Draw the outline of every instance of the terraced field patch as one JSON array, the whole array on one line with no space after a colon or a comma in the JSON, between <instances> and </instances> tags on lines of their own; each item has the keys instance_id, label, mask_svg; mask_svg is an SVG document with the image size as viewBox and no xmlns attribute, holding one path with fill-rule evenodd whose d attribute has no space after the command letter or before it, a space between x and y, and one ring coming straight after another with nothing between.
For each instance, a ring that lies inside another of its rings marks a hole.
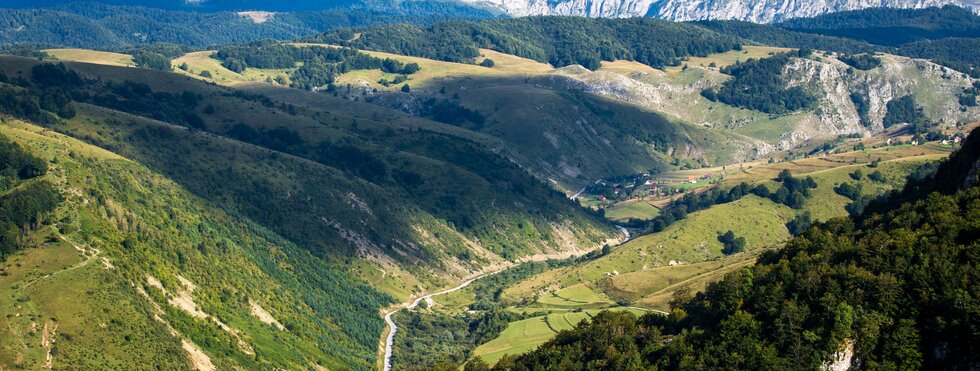
<instances>
[{"instance_id":1,"label":"terraced field patch","mask_svg":"<svg viewBox=\"0 0 980 371\"><path fill-rule=\"evenodd\" d=\"M618 311L628 311L638 316L646 314L646 311L633 308L617 307L618 308L602 309L564 313L555 313L513 322L496 338L480 346L472 353L492 365L505 355L519 355L535 349L551 339L560 331L572 329L582 321L591 318L603 310Z\"/></svg>"},{"instance_id":2,"label":"terraced field patch","mask_svg":"<svg viewBox=\"0 0 980 371\"><path fill-rule=\"evenodd\" d=\"M521 354L532 350L551 339L557 333L549 327L545 316L541 316L519 321L513 322L496 338L476 348L473 354L481 357L489 363L495 363L506 354Z\"/></svg>"},{"instance_id":3,"label":"terraced field patch","mask_svg":"<svg viewBox=\"0 0 980 371\"><path fill-rule=\"evenodd\" d=\"M556 292L555 295L557 296L573 302L586 304L591 303L609 303L611 302L608 297L592 289L584 284L580 284L565 288Z\"/></svg>"},{"instance_id":4,"label":"terraced field patch","mask_svg":"<svg viewBox=\"0 0 980 371\"><path fill-rule=\"evenodd\" d=\"M556 331L569 330L573 328L581 321L592 317L587 312L573 312L569 313L551 314L546 317L546 321L552 330Z\"/></svg>"}]
</instances>

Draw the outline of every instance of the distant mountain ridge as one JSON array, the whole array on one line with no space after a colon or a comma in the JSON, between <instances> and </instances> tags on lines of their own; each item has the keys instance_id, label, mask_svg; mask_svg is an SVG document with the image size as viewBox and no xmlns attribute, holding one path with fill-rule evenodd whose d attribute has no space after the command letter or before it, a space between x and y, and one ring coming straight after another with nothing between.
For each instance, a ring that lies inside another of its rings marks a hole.
<instances>
[{"instance_id":1,"label":"distant mountain ridge","mask_svg":"<svg viewBox=\"0 0 980 371\"><path fill-rule=\"evenodd\" d=\"M952 4L976 10L980 7L980 3L975 0L832 0L823 2L801 1L747 0L557 0L462 0L469 3L490 6L501 9L512 16L545 15L566 15L596 17L632 17L643 16L676 21L685 21L719 19L743 20L759 23L771 23L795 18L810 17L836 12L880 7L895 8L918 8L935 7Z\"/></svg>"},{"instance_id":2,"label":"distant mountain ridge","mask_svg":"<svg viewBox=\"0 0 980 371\"><path fill-rule=\"evenodd\" d=\"M880 45L895 46L914 41L930 39L940 39L950 37L962 37L973 38L980 37L980 16L969 10L949 5L941 8L935 7L923 9L910 9L878 8L834 13L810 18L793 19L775 25L782 28L809 33L852 38Z\"/></svg>"},{"instance_id":3,"label":"distant mountain ridge","mask_svg":"<svg viewBox=\"0 0 980 371\"><path fill-rule=\"evenodd\" d=\"M368 8L380 10L408 6L430 6L434 4L463 4L512 16L557 15L615 18L638 17L648 17L676 21L715 20L739 20L760 23L775 23L797 18L813 17L831 13L872 8L918 9L952 4L976 11L980 10L980 0L828 0L819 2L800 0L779 1L775 0L413 0L405 1L383 0L302 0L286 2L269 0L97 0L103 4L160 8L174 10L210 12L256 10L286 12ZM6 0L0 7L9 8L42 8L55 7L74 2L74 0Z\"/></svg>"}]
</instances>

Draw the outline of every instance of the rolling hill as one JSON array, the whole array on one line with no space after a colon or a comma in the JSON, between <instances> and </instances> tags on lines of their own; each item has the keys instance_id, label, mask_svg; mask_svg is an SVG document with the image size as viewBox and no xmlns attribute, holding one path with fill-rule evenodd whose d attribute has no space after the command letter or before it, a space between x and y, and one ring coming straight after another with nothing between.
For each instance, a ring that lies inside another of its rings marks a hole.
<instances>
[{"instance_id":1,"label":"rolling hill","mask_svg":"<svg viewBox=\"0 0 980 371\"><path fill-rule=\"evenodd\" d=\"M580 331L612 321L638 321L626 312L669 314L640 320L661 340L624 360L610 353L595 359L604 365L712 366L721 358L740 365L820 364L850 339L861 359L881 365L947 362L927 357L891 359L864 335L884 334L883 347L911 348L894 338L914 332L932 338L947 328L880 322L879 314L897 315L889 306L871 315L805 297L795 325L815 330L795 346L772 334L764 296L779 273L769 268L828 228L843 236L855 230L836 219L848 214L901 213L877 197L906 186L901 203L932 189L926 177L980 119L980 86L968 62L972 38L936 38L894 45L870 44L869 30L838 34L817 30L875 18L875 10L773 27L737 22L676 23L640 18L622 20L569 17L443 20L440 8L481 19L486 13L452 4L408 2L387 13L367 5L298 13L216 13L76 4L50 9L6 10L5 37L77 35L72 44L97 40L106 51L65 47L37 51L14 39L24 57L0 55L0 280L7 300L0 302L0 368L136 368L149 363L170 369L370 369L390 356L396 367L456 367L478 355L503 367L520 362L558 368L598 368L600 363L552 365L540 357L559 348L575 353ZM746 325L759 353L727 359L713 334L729 334L732 323ZM964 17L940 30L943 37L973 19L958 8L897 12L918 28L930 15L956 11ZM826 318L849 317L865 320L850 333L829 329ZM868 301L827 290L853 309ZM710 350L685 359L684 340ZM43 19L41 33L15 34L20 27ZM876 220L853 219L889 235L892 231ZM949 223L965 231L955 243L976 239L962 222ZM908 272L870 272L884 282ZM383 335L398 328L389 347ZM268 35L293 41L253 40ZM178 40L186 45L143 43ZM891 27L881 19L867 27ZM922 223L910 226L934 236ZM931 53L935 61L914 58Z\"/></svg>"},{"instance_id":2,"label":"rolling hill","mask_svg":"<svg viewBox=\"0 0 980 371\"><path fill-rule=\"evenodd\" d=\"M552 179L569 191L609 176L661 170L669 166L694 167L722 165L735 162L791 156L842 136L879 135L891 128L897 110L891 102L906 98L922 115L901 119L907 122L922 120L915 130L922 134L971 122L980 118L980 111L963 97L973 90L974 79L955 70L918 59L885 54L873 55L823 52L802 55L787 48L742 46L735 50L685 56L657 69L634 60L633 55L645 51L624 45L622 56L607 55L591 70L574 65L546 64L550 54L561 54L554 40L526 38L516 45L551 51L529 59L504 53L517 46L488 45L491 49L478 49L479 40L436 36L436 32L453 33L476 27L497 37L538 22L549 28L559 21L546 18L521 19L413 28L422 35L400 37L389 27L360 30L356 41L338 41L356 30L343 30L310 39L337 42L349 46L391 49L385 52L369 51L369 55L421 66L420 71L408 75L361 70L338 73L333 81L316 87L343 99L368 102L495 137L514 151L515 159L543 179ZM236 73L220 66L222 51L215 54L200 52L176 59L175 65L186 63L192 76L206 71L218 83L268 91L278 78L290 85L295 68L271 68L260 64ZM771 95L748 94L743 101L716 99L716 90L762 84L755 80L732 79L732 68L751 69L756 77L767 79ZM476 55L472 59L452 62L396 54L391 51L448 59L456 57L430 52L430 47L413 41L427 39L456 41L451 50L471 50L452 55ZM779 89L796 89L812 97L806 105L777 111L765 108L789 96ZM571 22L587 29L593 27L617 34L601 21L582 19ZM849 65L857 55L879 64L860 70ZM652 20L623 27L656 30L663 25ZM714 33L684 25L690 40ZM331 44L299 43L301 47L335 47ZM532 110L506 110L521 103ZM495 62L491 68L476 64L487 60ZM370 40L399 40L390 45ZM753 61L776 61L762 67ZM254 43L243 50L261 48ZM410 85L411 93L399 91Z\"/></svg>"},{"instance_id":3,"label":"rolling hill","mask_svg":"<svg viewBox=\"0 0 980 371\"><path fill-rule=\"evenodd\" d=\"M75 217L67 203L51 225L71 223L70 233L38 234L38 241L73 241L90 256L104 251L123 276L112 285L141 284L158 310L132 289L111 293L132 301L133 309L155 333L138 330L143 342L131 346L146 347L163 337L178 347L159 350L178 365L186 361L179 343L199 362L206 358L217 367L293 366L319 364L329 368L372 368L382 323L377 311L389 304L512 260L586 252L615 235L612 227L577 207L508 160L492 152L493 139L372 106L343 103L357 114L338 113L275 101L243 91L226 89L173 73L71 62L67 67L6 56L0 64L4 76L26 76L15 85L4 84L5 91L31 91L26 97L48 102L42 92L69 91L75 101L61 101L58 112L4 110L82 140L88 145L30 124L10 120L10 135L33 152L65 148L42 157L50 161L65 161L68 153L95 152L118 161L63 165L82 172L58 183L61 195L79 195L75 202L95 208ZM250 332L243 321L257 316L268 320L267 311L288 331L303 334L294 340L270 342L277 330L257 325L264 334ZM148 362L125 347L102 358L65 353L65 362ZM103 331L103 337L120 332L85 327L122 319L113 315L60 328L66 336ZM8 342L8 363L36 364L44 359L42 352L28 357ZM192 267L214 259L228 261L229 266ZM64 243L63 259L72 266L74 249ZM260 304L274 290L291 296ZM230 281L235 277L267 280L246 285ZM286 305L306 314L279 313L275 309ZM106 303L98 301L84 308L97 314ZM87 264L71 272L95 270L102 264ZM39 335L17 331L9 340ZM140 183L143 178L158 179L162 186ZM27 140L38 136L46 138L41 144ZM17 313L24 304L15 304L9 313ZM95 181L79 189L80 179ZM211 254L236 254L231 260ZM318 345L323 349L287 348L296 347ZM256 287L247 297L243 288ZM181 232L169 238L172 227Z\"/></svg>"}]
</instances>

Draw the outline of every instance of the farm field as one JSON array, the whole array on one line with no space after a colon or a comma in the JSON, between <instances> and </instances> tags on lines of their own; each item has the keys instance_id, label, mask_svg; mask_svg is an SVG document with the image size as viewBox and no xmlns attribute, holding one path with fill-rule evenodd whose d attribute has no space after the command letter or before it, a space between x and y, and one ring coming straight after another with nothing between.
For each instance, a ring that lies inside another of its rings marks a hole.
<instances>
[{"instance_id":1,"label":"farm field","mask_svg":"<svg viewBox=\"0 0 980 371\"><path fill-rule=\"evenodd\" d=\"M626 204L616 205L606 209L606 218L622 222L632 219L649 220L657 217L660 213L660 209L644 201L638 201Z\"/></svg>"},{"instance_id":2,"label":"farm field","mask_svg":"<svg viewBox=\"0 0 980 371\"><path fill-rule=\"evenodd\" d=\"M614 303L605 295L592 289L584 284L580 284L567 287L557 291L541 295L529 308L550 310L554 309L561 310L566 310L586 308L590 309L610 306Z\"/></svg>"},{"instance_id":3,"label":"farm field","mask_svg":"<svg viewBox=\"0 0 980 371\"><path fill-rule=\"evenodd\" d=\"M275 79L279 77L289 80L289 75L293 69L267 69L249 68L241 73L236 73L222 66L221 62L211 56L216 52L212 50L210 51L201 51L188 53L173 60L172 63L175 72L184 74L192 77L230 86L235 86L247 83L262 83L267 81L267 79ZM202 77L200 73L207 71L211 76L210 78ZM187 71L177 68L183 64L187 64Z\"/></svg>"},{"instance_id":4,"label":"farm field","mask_svg":"<svg viewBox=\"0 0 980 371\"><path fill-rule=\"evenodd\" d=\"M504 355L518 355L535 349L555 336L558 331L567 330L574 327L580 322L593 316L602 310L589 310L576 312L548 314L510 323L506 329L496 338L476 348L472 354L480 357L488 363L493 364L500 360ZM645 311L629 308L620 307L608 309L615 311L628 311L637 315L643 315Z\"/></svg>"},{"instance_id":5,"label":"farm field","mask_svg":"<svg viewBox=\"0 0 980 371\"><path fill-rule=\"evenodd\" d=\"M494 363L507 354L520 354L535 349L552 338L557 333L548 326L546 315L523 320L510 323L506 329L496 338L476 348L472 354L482 357L487 363Z\"/></svg>"},{"instance_id":6,"label":"farm field","mask_svg":"<svg viewBox=\"0 0 980 371\"><path fill-rule=\"evenodd\" d=\"M420 67L419 71L409 76L408 84L413 88L431 89L439 86L439 80L494 76L499 77L544 74L550 72L553 68L546 64L527 59L488 50L481 49L481 54L487 58L494 59L495 66L490 68L472 64L446 62L426 58L407 56L376 51L362 50L366 54L379 58L390 58L405 63L417 63ZM383 78L392 80L397 74L384 73L379 70L355 70L339 76L336 85L357 84L362 84L366 83L368 87L383 90L396 90L401 88L402 84L385 87L376 82ZM311 46L336 47L328 44L297 43L296 45Z\"/></svg>"},{"instance_id":7,"label":"farm field","mask_svg":"<svg viewBox=\"0 0 980 371\"><path fill-rule=\"evenodd\" d=\"M775 178L783 170L789 170L795 175L802 175L839 168L843 166L866 165L878 159L884 162L921 156L920 160L927 160L947 156L951 151L951 146L942 146L937 143L928 143L920 146L903 145L885 146L858 151L851 151L822 156L818 156L789 161L769 163L763 160L732 164L731 165L684 170L667 171L656 175L654 179L668 184L683 183L691 176L698 178L706 175L710 175L716 178L722 176L721 184L732 185L742 182L756 182ZM702 183L702 187L710 184Z\"/></svg>"},{"instance_id":8,"label":"farm field","mask_svg":"<svg viewBox=\"0 0 980 371\"><path fill-rule=\"evenodd\" d=\"M754 165L726 176L722 184L732 186L744 180L753 184L765 184L773 191L778 185L770 179L783 169L790 169L795 176L812 176L818 185L802 209L796 210L753 195L746 196L739 200L693 213L659 233L640 236L598 259L571 267L561 268L531 277L508 288L503 294L510 298L518 298L545 288L550 290L591 283L613 300L638 300L644 305L662 309L670 295L660 291L681 281L699 279L694 288L700 288L714 270L718 276L735 264L744 265L750 258L742 254L726 257L721 253L722 245L716 237L729 229L747 240L746 255L778 246L790 236L784 224L797 215L810 212L814 220L823 220L847 214L844 207L852 201L834 192L834 187L843 183L859 184L863 195L876 195L903 185L906 174L924 162L941 158L949 151L931 144L925 146L890 148L850 153L783 163ZM884 182L873 181L866 175L879 170L884 176ZM864 162L880 158L884 159L877 167L871 168ZM859 171L863 174L860 180L853 179L851 174Z\"/></svg>"},{"instance_id":9,"label":"farm field","mask_svg":"<svg viewBox=\"0 0 980 371\"><path fill-rule=\"evenodd\" d=\"M556 332L573 328L581 321L589 318L590 316L585 312L573 312L569 313L563 313L551 314L546 316L546 321L551 329Z\"/></svg>"}]
</instances>

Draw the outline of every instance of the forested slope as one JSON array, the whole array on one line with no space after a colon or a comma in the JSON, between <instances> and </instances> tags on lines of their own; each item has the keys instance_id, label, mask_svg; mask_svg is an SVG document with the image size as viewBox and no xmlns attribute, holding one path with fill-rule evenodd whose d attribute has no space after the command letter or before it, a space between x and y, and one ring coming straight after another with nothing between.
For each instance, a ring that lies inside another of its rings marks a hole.
<instances>
[{"instance_id":1,"label":"forested slope","mask_svg":"<svg viewBox=\"0 0 980 371\"><path fill-rule=\"evenodd\" d=\"M374 50L455 62L472 62L479 54L477 48L486 48L551 64L557 67L578 64L590 69L598 69L600 61L633 60L655 67L679 64L681 59L687 56L700 56L735 49L740 47L732 38L689 25L642 18L617 20L570 17L526 17L483 21L446 21L427 27L404 25L387 25L370 28L342 29L311 37L309 41L343 45L363 49Z\"/></svg>"},{"instance_id":2,"label":"forested slope","mask_svg":"<svg viewBox=\"0 0 980 371\"><path fill-rule=\"evenodd\" d=\"M53 132L15 120L5 119L0 134L22 145L24 149L50 166L37 184L50 186L60 202L15 235L22 250L7 257L0 269L4 300L1 306L0 364L13 367L137 368L150 363L172 369L296 367L371 369L378 335L383 325L376 312L395 299L361 282L343 269L332 268L332 258L311 254L268 229L217 209L171 180L131 160ZM32 213L31 207L13 206L3 196L4 218L9 212ZM28 205L45 205L36 197Z\"/></svg>"},{"instance_id":3,"label":"forested slope","mask_svg":"<svg viewBox=\"0 0 980 371\"><path fill-rule=\"evenodd\" d=\"M111 5L93 2L76 2L49 8L17 9L0 9L0 47L6 48L16 44L34 44L43 48L66 47L107 50L116 50L135 45L159 43L170 43L199 48L214 45L245 42L263 39L293 39L340 27L355 27L400 22L426 24L449 18L490 18L492 14L478 9L446 2L407 2L397 5L374 7L364 6L323 10L258 14L260 21L253 20L248 13L241 14L225 11L211 13L185 10L169 10L132 6Z\"/></svg>"},{"instance_id":4,"label":"forested slope","mask_svg":"<svg viewBox=\"0 0 980 371\"><path fill-rule=\"evenodd\" d=\"M844 37L861 40L880 45L897 46L913 41L939 39L951 37L980 37L980 17L970 10L951 5L940 8L934 7L922 9L910 9L876 8L828 14L811 18L796 19L777 24L778 27L804 32Z\"/></svg>"},{"instance_id":5,"label":"forested slope","mask_svg":"<svg viewBox=\"0 0 980 371\"><path fill-rule=\"evenodd\" d=\"M4 58L0 82L2 113L31 121L125 156L136 165L151 168L178 189L168 202L196 202L219 213L211 223L254 232L211 231L183 217L141 204L155 188L118 179L129 172L113 168L88 176L109 181L112 189L93 193L75 184L85 177L59 183L61 195L81 193L90 202L111 191L106 212L94 211L92 219L104 214L116 223L95 227L84 217L78 229L87 235L66 237L81 244L91 234L108 241L99 251L121 248L112 256L141 265L126 278L153 286L158 279L166 290L144 289L161 304L170 301L154 296L181 297L180 291L191 291L201 310L240 332L230 337L213 332L215 324L167 309L167 322L203 349L219 367L294 366L311 362L334 368L371 368L381 329L380 307L418 292L437 289L490 266L536 254L568 254L597 247L615 233L612 226L572 205L566 198L493 150L491 138L454 131L452 127L371 108L362 116L350 116L283 103L246 92L222 88L171 73L141 69L72 64L68 67L20 58ZM221 291L241 283L214 284L210 277L238 276L211 270L205 264L217 255L236 251L222 236L235 233L234 245L257 250L239 254L252 260L226 269L245 272L263 270L284 292L304 304L278 304L310 309L306 319L279 319L286 330L297 333L296 342L265 349L272 353L253 358L248 352L260 352L262 342L240 327L233 312L249 306L247 299ZM188 231L188 242L166 240L168 233L154 231L159 227ZM150 246L189 246L193 251L150 250ZM169 256L166 269L157 265L154 253ZM286 349L290 344L324 347L320 349ZM180 265L187 261L197 262L196 268ZM219 221L222 215L241 222ZM182 283L177 273L194 284Z\"/></svg>"}]
</instances>

